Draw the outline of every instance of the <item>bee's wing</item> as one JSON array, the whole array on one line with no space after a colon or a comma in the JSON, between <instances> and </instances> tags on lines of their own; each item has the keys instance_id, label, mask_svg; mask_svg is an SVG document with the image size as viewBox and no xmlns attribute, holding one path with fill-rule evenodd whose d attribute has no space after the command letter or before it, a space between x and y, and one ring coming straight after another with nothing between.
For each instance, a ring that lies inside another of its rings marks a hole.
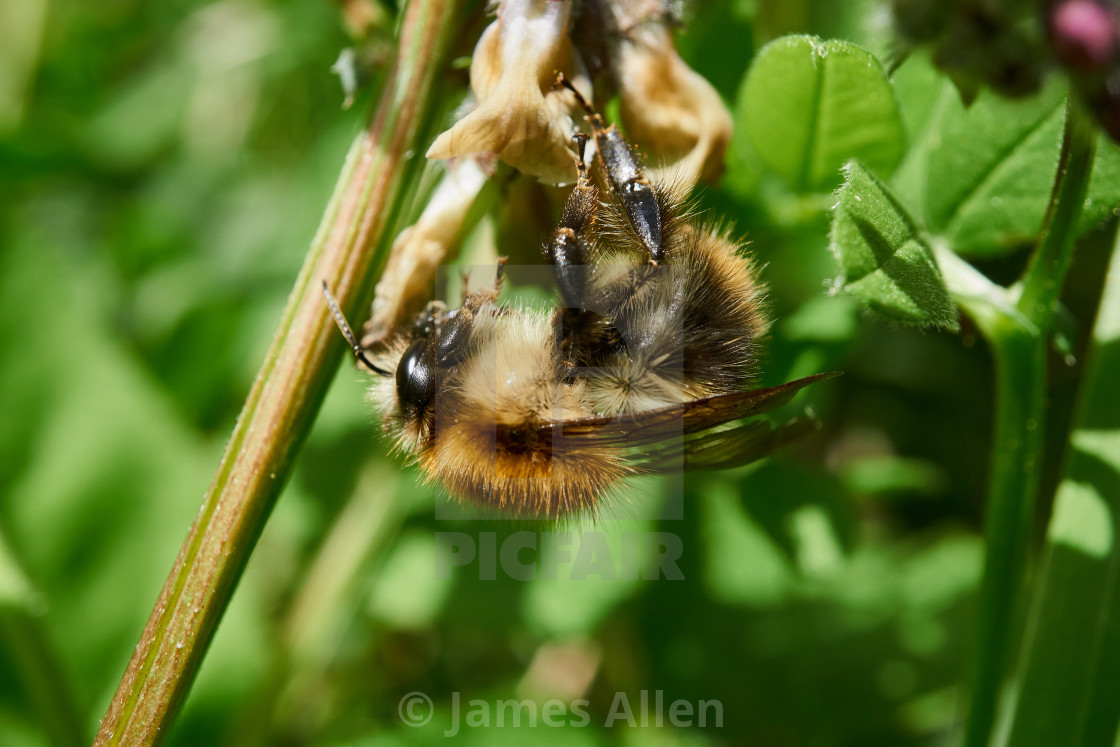
<instances>
[{"instance_id":1,"label":"bee's wing","mask_svg":"<svg viewBox=\"0 0 1120 747\"><path fill-rule=\"evenodd\" d=\"M819 423L811 417L800 417L776 427L766 420L751 421L728 428L704 432L659 444L642 452L633 459L633 465L643 472L667 472L680 470L725 469L748 464L769 455L778 449L807 435L819 427Z\"/></svg>"},{"instance_id":2,"label":"bee's wing","mask_svg":"<svg viewBox=\"0 0 1120 747\"><path fill-rule=\"evenodd\" d=\"M561 439L588 440L599 443L626 446L639 446L657 443L673 437L689 436L732 421L771 411L785 404L801 389L811 384L838 376L838 372L818 374L773 387L694 400L649 411L608 417L600 417L543 423L536 427L542 436L552 435ZM761 438L752 431L752 438Z\"/></svg>"}]
</instances>

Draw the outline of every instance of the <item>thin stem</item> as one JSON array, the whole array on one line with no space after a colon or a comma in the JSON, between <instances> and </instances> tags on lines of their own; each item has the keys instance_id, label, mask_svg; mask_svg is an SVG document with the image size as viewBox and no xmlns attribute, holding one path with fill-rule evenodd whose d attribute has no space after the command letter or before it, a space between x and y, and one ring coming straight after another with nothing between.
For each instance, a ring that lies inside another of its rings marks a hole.
<instances>
[{"instance_id":1,"label":"thin stem","mask_svg":"<svg viewBox=\"0 0 1120 747\"><path fill-rule=\"evenodd\" d=\"M1075 409L1076 430L1071 434L1069 451L1053 509L1018 664L1015 708L1006 730L1000 730L999 746L1031 747L1057 744L1082 746L1115 743L1120 702L1115 696L1116 671L1120 658L1120 628L1115 624L1120 594L1120 548L1115 540L1120 509L1120 490L1115 486L1120 469L1120 395L1114 383L1120 360L1120 235L1117 231L1105 279Z\"/></svg>"},{"instance_id":2,"label":"thin stem","mask_svg":"<svg viewBox=\"0 0 1120 747\"><path fill-rule=\"evenodd\" d=\"M996 325L983 331L991 342L996 372L995 428L985 520L986 560L980 595L969 721L967 727L966 745L986 745L995 720L999 697L1007 669L1017 614L1021 611L1020 599L1039 484L1039 473L1043 456L1045 393L1046 337L1029 332L1019 325Z\"/></svg>"},{"instance_id":3,"label":"thin stem","mask_svg":"<svg viewBox=\"0 0 1120 747\"><path fill-rule=\"evenodd\" d=\"M408 511L402 503L377 500L378 487L384 489L396 484L398 476L380 465L362 475L350 500L327 533L296 592L283 628L282 652L286 655L267 709L258 722L265 740L296 736L311 738L322 725L315 720L330 713L331 695L327 674L346 638L344 632L358 614L365 597L363 589L391 538L398 530Z\"/></svg>"},{"instance_id":4,"label":"thin stem","mask_svg":"<svg viewBox=\"0 0 1120 747\"><path fill-rule=\"evenodd\" d=\"M1013 310L1005 305L996 312L989 308L974 317L992 348L996 372L995 431L985 519L986 561L980 592L978 630L966 740L967 747L982 747L988 744L997 713L1000 692L1005 678L1023 586L1043 453L1047 347L1054 311L1072 256L1076 226L1087 191L1095 150L1096 130L1079 104L1070 98L1056 180L1038 244L1025 275Z\"/></svg>"},{"instance_id":5,"label":"thin stem","mask_svg":"<svg viewBox=\"0 0 1120 747\"><path fill-rule=\"evenodd\" d=\"M1043 330L1048 329L1072 256L1077 223L1082 211L1089 184L1097 140L1097 129L1092 119L1075 97L1071 96L1068 102L1062 148L1056 181L1037 247L1022 281L1022 290L1018 303L1019 309Z\"/></svg>"},{"instance_id":6,"label":"thin stem","mask_svg":"<svg viewBox=\"0 0 1120 747\"><path fill-rule=\"evenodd\" d=\"M966 733L966 745L986 745L994 721L1027 552L1034 501L1039 482L1038 469L1043 447L1042 423L1045 388L1045 336L1017 307L1010 291L991 282L964 260L945 247L937 246L934 251L950 292L990 342L996 370L995 429L985 526L987 549L985 572L980 592L971 710Z\"/></svg>"},{"instance_id":7,"label":"thin stem","mask_svg":"<svg viewBox=\"0 0 1120 747\"><path fill-rule=\"evenodd\" d=\"M399 206L404 175L416 169L406 154L416 149L430 106L434 80L460 6L459 0L412 0L405 11L396 66L384 89L373 125L356 139L269 350L237 422L212 485L149 620L98 733L96 744L157 744L172 724L294 459L322 401L344 349L320 290L323 280L335 291L343 308L353 309L369 300L380 256L376 256L392 211Z\"/></svg>"}]
</instances>

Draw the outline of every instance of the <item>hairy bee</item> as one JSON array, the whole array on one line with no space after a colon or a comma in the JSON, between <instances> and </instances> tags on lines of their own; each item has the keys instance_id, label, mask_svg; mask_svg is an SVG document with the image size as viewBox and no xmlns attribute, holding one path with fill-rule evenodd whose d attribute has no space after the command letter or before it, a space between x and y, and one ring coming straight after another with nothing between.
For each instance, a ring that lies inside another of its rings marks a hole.
<instances>
[{"instance_id":1,"label":"hairy bee","mask_svg":"<svg viewBox=\"0 0 1120 747\"><path fill-rule=\"evenodd\" d=\"M609 126L560 75L587 113L605 188L601 196L585 166L586 134L577 134L579 178L544 249L553 266L560 304L548 313L500 305L501 265L494 286L469 293L458 310L433 301L406 330L377 350L362 350L325 285L327 300L356 357L376 376L369 393L397 447L417 461L427 477L462 499L518 515L554 518L580 512L595 512L603 498L630 476L680 467L723 468L751 462L804 433L812 425L799 419L773 429L768 422L731 423L781 406L804 386L836 374L822 374L767 389L750 389L768 324L764 296L754 263L725 231L694 221L683 203L683 190L652 183L618 128Z\"/></svg>"}]
</instances>

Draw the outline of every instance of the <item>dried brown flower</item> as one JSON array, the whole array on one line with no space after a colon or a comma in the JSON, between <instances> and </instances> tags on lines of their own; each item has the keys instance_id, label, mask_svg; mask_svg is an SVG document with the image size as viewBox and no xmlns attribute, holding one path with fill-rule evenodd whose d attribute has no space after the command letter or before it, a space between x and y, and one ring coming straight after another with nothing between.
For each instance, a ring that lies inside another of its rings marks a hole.
<instances>
[{"instance_id":1,"label":"dried brown flower","mask_svg":"<svg viewBox=\"0 0 1120 747\"><path fill-rule=\"evenodd\" d=\"M732 130L732 118L719 95L707 80L688 67L678 54L668 28L662 23L648 23L620 42L618 70L621 115L629 135L661 155L667 171L686 184L693 184L700 178L712 180L718 176Z\"/></svg>"},{"instance_id":2,"label":"dried brown flower","mask_svg":"<svg viewBox=\"0 0 1120 747\"><path fill-rule=\"evenodd\" d=\"M571 148L571 137L578 112L569 93L551 88L558 70L565 71L581 92L590 95L591 88L582 59L572 43L568 31L572 3L568 0L504 0L499 7L497 20L486 29L476 47L471 66L471 86L478 103L477 108L437 138L426 155L430 158L447 158L490 152L511 166L546 183L559 184L575 181L576 171Z\"/></svg>"},{"instance_id":3,"label":"dried brown flower","mask_svg":"<svg viewBox=\"0 0 1120 747\"><path fill-rule=\"evenodd\" d=\"M444 260L450 248L460 237L467 214L489 177L488 170L477 159L465 158L455 162L438 185L417 222L400 233L394 241L387 264L376 289L371 318L365 325L363 343L367 347L384 342L392 330L412 313L418 311L416 300L431 297L431 285L437 269Z\"/></svg>"}]
</instances>

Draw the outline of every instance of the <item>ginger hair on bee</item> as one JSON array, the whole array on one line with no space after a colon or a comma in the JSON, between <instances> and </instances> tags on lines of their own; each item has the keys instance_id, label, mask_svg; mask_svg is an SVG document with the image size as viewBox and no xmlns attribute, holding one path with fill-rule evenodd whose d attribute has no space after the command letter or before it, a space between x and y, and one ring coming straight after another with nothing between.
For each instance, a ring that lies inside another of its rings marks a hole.
<instances>
[{"instance_id":1,"label":"ginger hair on bee","mask_svg":"<svg viewBox=\"0 0 1120 747\"><path fill-rule=\"evenodd\" d=\"M556 518L562 515L596 510L599 497L629 474L618 448L592 442L542 436L533 425L541 422L574 420L593 416L582 395L582 383L564 385L564 366L553 343L550 318L543 313L518 310L508 314L492 304L479 309L472 330L472 355L458 366L453 383L439 399L431 416L431 429L440 436L426 440L417 450L417 460L429 479L443 484L452 492L479 504L517 515Z\"/></svg>"}]
</instances>

